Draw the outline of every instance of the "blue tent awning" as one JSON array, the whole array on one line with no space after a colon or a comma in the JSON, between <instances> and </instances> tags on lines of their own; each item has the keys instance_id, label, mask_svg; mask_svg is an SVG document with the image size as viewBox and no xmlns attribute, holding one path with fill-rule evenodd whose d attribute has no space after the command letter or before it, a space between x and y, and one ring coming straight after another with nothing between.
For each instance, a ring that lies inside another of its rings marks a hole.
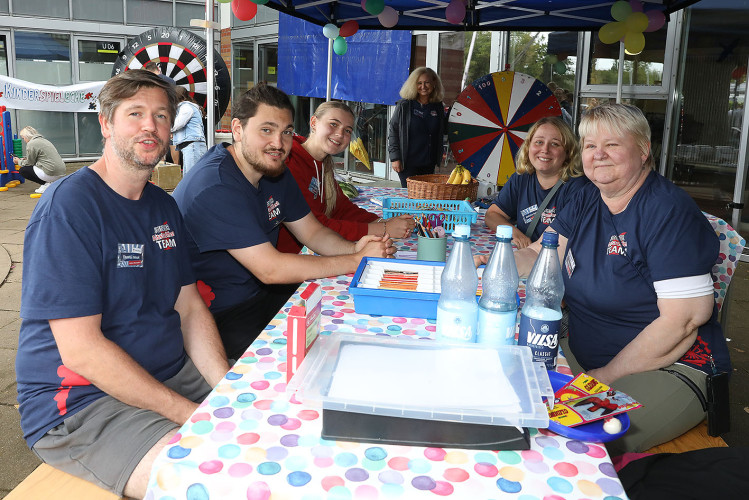
<instances>
[{"instance_id":1,"label":"blue tent awning","mask_svg":"<svg viewBox=\"0 0 749 500\"><path fill-rule=\"evenodd\" d=\"M437 0L386 0L384 4L396 10L399 15L398 24L389 29L412 30L521 30L544 31L562 30L571 31L596 31L603 25L612 21L611 6L616 0L467 0L467 11L464 23L457 25L446 22L445 10L449 2ZM328 23L333 23L339 26L349 20L356 20L361 29L384 29L377 17L365 12L358 0L336 1L302 0L270 0L266 6L322 26ZM667 15L697 2L699 0L643 0L644 11L661 10Z\"/></svg>"}]
</instances>

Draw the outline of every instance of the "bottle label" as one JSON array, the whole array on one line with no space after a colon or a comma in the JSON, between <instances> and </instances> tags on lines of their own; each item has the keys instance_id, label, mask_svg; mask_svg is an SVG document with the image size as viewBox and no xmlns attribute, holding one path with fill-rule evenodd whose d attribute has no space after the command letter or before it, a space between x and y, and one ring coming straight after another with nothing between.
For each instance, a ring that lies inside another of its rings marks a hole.
<instances>
[{"instance_id":1,"label":"bottle label","mask_svg":"<svg viewBox=\"0 0 749 500\"><path fill-rule=\"evenodd\" d=\"M475 333L476 323L476 309L468 308L456 311L438 308L437 321L437 340L442 340L472 343L476 341Z\"/></svg>"},{"instance_id":2,"label":"bottle label","mask_svg":"<svg viewBox=\"0 0 749 500\"><path fill-rule=\"evenodd\" d=\"M487 310L483 308L479 307L478 318L477 343L494 346L507 345L515 345L515 336L517 321L517 310L499 312Z\"/></svg>"},{"instance_id":3,"label":"bottle label","mask_svg":"<svg viewBox=\"0 0 749 500\"><path fill-rule=\"evenodd\" d=\"M533 319L521 313L519 326L518 345L528 345L531 349L534 361L541 361L545 363L547 370L554 370L556 367L558 348L558 337L561 320L551 320Z\"/></svg>"}]
</instances>

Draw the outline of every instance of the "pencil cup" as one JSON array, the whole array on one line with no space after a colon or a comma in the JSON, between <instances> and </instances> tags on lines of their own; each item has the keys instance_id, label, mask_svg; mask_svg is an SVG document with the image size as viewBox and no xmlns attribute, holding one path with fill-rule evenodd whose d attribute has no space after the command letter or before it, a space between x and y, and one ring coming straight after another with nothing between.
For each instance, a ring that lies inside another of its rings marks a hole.
<instances>
[{"instance_id":1,"label":"pencil cup","mask_svg":"<svg viewBox=\"0 0 749 500\"><path fill-rule=\"evenodd\" d=\"M438 261L444 262L446 259L446 245L447 239L446 237L436 238L431 238L418 235L417 252L417 260Z\"/></svg>"}]
</instances>

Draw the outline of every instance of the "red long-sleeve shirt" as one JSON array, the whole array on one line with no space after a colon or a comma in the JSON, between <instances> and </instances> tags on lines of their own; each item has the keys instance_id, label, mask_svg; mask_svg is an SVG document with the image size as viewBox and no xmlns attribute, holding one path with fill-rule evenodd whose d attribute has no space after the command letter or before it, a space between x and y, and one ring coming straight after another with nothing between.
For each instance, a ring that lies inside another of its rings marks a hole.
<instances>
[{"instance_id":1,"label":"red long-sleeve shirt","mask_svg":"<svg viewBox=\"0 0 749 500\"><path fill-rule=\"evenodd\" d=\"M325 216L324 201L320 194L320 186L323 177L322 162L317 162L301 145L307 139L301 136L295 136L291 152L286 160L286 164L300 188L311 211L323 225L331 229L350 241L356 241L368 233L368 223L378 220L379 216L360 208L350 201L336 183L336 205L330 217ZM280 230L277 248L280 252L297 253L301 250L302 246L284 226Z\"/></svg>"}]
</instances>

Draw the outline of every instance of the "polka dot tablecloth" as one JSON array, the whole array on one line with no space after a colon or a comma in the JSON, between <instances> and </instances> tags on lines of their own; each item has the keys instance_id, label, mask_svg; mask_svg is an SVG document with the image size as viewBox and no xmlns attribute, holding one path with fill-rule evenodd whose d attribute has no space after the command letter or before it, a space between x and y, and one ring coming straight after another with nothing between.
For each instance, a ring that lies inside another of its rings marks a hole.
<instances>
[{"instance_id":1,"label":"polka dot tablecloth","mask_svg":"<svg viewBox=\"0 0 749 500\"><path fill-rule=\"evenodd\" d=\"M211 499L276 500L413 499L443 497L470 499L515 498L519 500L596 499L622 499L626 496L603 444L570 440L543 429L530 429L532 449L524 451L492 451L368 444L321 439L322 410L305 406L286 393L286 315L290 302L274 319L216 387L155 460L146 500ZM435 322L423 319L356 314L348 288L352 275L317 280L323 288L321 334L347 332L420 338L434 336ZM476 250L492 247L488 231L480 229L482 219L474 227ZM377 189L367 193L386 194Z\"/></svg>"}]
</instances>

